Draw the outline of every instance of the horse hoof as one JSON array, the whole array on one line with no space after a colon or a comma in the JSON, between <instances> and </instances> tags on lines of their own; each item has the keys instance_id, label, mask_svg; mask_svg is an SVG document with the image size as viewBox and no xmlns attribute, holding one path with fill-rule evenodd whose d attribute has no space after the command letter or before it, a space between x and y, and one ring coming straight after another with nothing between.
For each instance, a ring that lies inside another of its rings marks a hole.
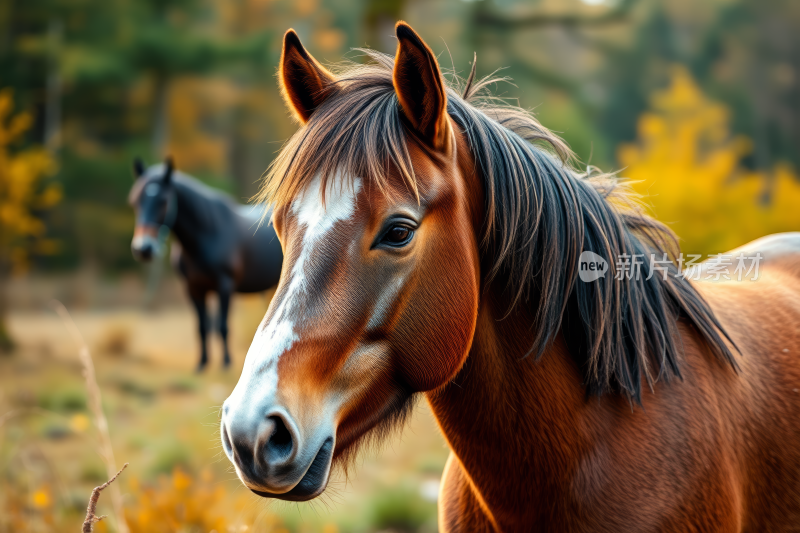
<instances>
[{"instance_id":1,"label":"horse hoof","mask_svg":"<svg viewBox=\"0 0 800 533\"><path fill-rule=\"evenodd\" d=\"M228 370L231 366L231 360L224 360L223 365L223 370Z\"/></svg>"},{"instance_id":2,"label":"horse hoof","mask_svg":"<svg viewBox=\"0 0 800 533\"><path fill-rule=\"evenodd\" d=\"M205 369L207 365L208 364L204 362L199 364L198 365L195 370L195 373L199 374L204 372Z\"/></svg>"}]
</instances>

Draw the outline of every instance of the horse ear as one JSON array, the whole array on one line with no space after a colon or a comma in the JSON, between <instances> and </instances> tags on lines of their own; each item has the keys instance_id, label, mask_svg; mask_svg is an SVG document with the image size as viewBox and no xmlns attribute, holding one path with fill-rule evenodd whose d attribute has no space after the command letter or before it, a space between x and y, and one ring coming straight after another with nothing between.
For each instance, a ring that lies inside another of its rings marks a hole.
<instances>
[{"instance_id":1,"label":"horse ear","mask_svg":"<svg viewBox=\"0 0 800 533\"><path fill-rule=\"evenodd\" d=\"M167 156L165 160L165 172L163 178L163 184L169 184L171 181L174 169L174 164L172 156Z\"/></svg>"},{"instance_id":2,"label":"horse ear","mask_svg":"<svg viewBox=\"0 0 800 533\"><path fill-rule=\"evenodd\" d=\"M396 24L396 33L398 44L393 74L393 84L404 115L412 125L431 146L438 150L445 148L449 137L449 122L447 116L447 100L444 83L436 57L427 45L407 23L401 21Z\"/></svg>"},{"instance_id":3,"label":"horse ear","mask_svg":"<svg viewBox=\"0 0 800 533\"><path fill-rule=\"evenodd\" d=\"M134 178L137 179L141 177L145 172L145 167L143 162L140 157L135 157L133 161L133 168Z\"/></svg>"},{"instance_id":4,"label":"horse ear","mask_svg":"<svg viewBox=\"0 0 800 533\"><path fill-rule=\"evenodd\" d=\"M306 123L315 109L319 107L332 93L336 80L334 76L314 59L304 48L294 30L290 28L284 35L283 47L279 70L279 82L282 95L287 105L302 124Z\"/></svg>"}]
</instances>

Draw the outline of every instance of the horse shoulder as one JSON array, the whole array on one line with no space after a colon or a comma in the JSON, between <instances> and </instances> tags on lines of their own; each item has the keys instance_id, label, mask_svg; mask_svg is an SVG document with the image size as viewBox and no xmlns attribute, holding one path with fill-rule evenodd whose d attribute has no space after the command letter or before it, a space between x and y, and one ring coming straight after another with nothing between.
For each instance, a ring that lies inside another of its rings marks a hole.
<instances>
[{"instance_id":1,"label":"horse shoulder","mask_svg":"<svg viewBox=\"0 0 800 533\"><path fill-rule=\"evenodd\" d=\"M243 235L240 251L242 264L241 275L241 282L245 292L257 292L265 290L276 285L280 278L283 257L281 244L273 227L269 220L270 213L263 217L263 206L243 206L239 213Z\"/></svg>"},{"instance_id":2,"label":"horse shoulder","mask_svg":"<svg viewBox=\"0 0 800 533\"><path fill-rule=\"evenodd\" d=\"M241 226L236 204L226 197L220 196L208 204L206 215L209 219L208 229L203 237L205 241L205 252L204 263L213 270L223 272L236 268L236 263L240 261L242 243L245 239L245 233Z\"/></svg>"},{"instance_id":3,"label":"horse shoulder","mask_svg":"<svg viewBox=\"0 0 800 533\"><path fill-rule=\"evenodd\" d=\"M456 456L451 452L444 469L442 476L439 498L438 513L439 530L443 533L482 532L492 533L500 531L485 511L470 484Z\"/></svg>"}]
</instances>

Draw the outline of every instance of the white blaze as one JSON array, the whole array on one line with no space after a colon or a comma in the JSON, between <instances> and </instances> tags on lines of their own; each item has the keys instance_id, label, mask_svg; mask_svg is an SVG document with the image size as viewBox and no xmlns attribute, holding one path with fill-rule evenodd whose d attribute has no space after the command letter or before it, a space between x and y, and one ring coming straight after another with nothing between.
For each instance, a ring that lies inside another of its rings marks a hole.
<instances>
[{"instance_id":1,"label":"white blaze","mask_svg":"<svg viewBox=\"0 0 800 533\"><path fill-rule=\"evenodd\" d=\"M306 289L306 266L315 247L324 240L337 222L348 219L355 213L356 199L362 185L360 177L349 181L338 174L327 183L324 206L322 200L319 175L304 189L292 203L291 212L297 219L299 227L304 229L299 255L287 279L288 286L269 321L260 325L247 354L242 375L230 398L246 402L249 389L258 390L259 395L271 395L277 387L277 362L281 355L289 350L298 337L295 326L302 317L297 316L298 303Z\"/></svg>"}]
</instances>

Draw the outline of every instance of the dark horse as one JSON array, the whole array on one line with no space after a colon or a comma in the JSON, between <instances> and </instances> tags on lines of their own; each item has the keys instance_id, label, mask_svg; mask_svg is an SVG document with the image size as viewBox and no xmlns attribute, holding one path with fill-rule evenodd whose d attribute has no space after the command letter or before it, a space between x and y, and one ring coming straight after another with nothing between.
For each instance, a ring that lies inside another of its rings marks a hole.
<instances>
[{"instance_id":1,"label":"dark horse","mask_svg":"<svg viewBox=\"0 0 800 533\"><path fill-rule=\"evenodd\" d=\"M407 24L399 23L395 58L370 51L371 63L349 65L334 75L310 56L292 30L286 34L279 74L283 96L302 125L278 156L267 177L263 196L275 206L272 219L287 257L277 292L248 352L240 380L221 410L221 443L244 485L260 496L297 501L312 499L325 491L332 465L346 466L360 445L403 421L415 397L424 394L451 451L439 497L439 532L800 532L800 233L763 238L731 253L763 258L757 276L694 282L664 255L679 257L670 231L637 208L609 176L583 174L570 167L565 144L520 108L501 105L484 91L491 79L446 85L433 52ZM653 261L627 276L621 259L635 255L659 258L661 272ZM580 276L596 255L609 269L597 278Z\"/></svg>"},{"instance_id":2,"label":"dark horse","mask_svg":"<svg viewBox=\"0 0 800 533\"><path fill-rule=\"evenodd\" d=\"M260 226L263 209L238 204L229 197L174 169L170 158L166 163L145 168L141 160L135 159L134 164L135 183L130 192L129 202L136 212L136 224L131 248L135 259L142 261L150 261L163 243L159 236L170 230L177 241L172 247L171 262L186 280L188 292L197 312L201 345L201 354L198 371L204 369L208 362L206 338L209 323L206 308L206 297L209 292L217 292L219 299L219 330L224 344L224 367L230 366L227 320L231 295L235 292L248 293L265 291L279 282L282 262L281 245L271 224Z\"/></svg>"}]
</instances>

